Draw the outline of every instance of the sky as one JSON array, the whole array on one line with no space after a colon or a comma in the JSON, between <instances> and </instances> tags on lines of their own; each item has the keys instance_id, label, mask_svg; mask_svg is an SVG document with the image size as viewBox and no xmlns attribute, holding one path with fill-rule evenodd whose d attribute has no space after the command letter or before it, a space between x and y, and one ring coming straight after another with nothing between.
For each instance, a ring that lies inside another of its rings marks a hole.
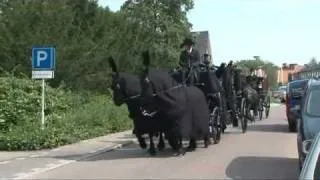
<instances>
[{"instance_id":1,"label":"sky","mask_svg":"<svg viewBox=\"0 0 320 180\"><path fill-rule=\"evenodd\" d=\"M217 64L231 60L252 59L253 56L259 56L264 60L268 60L279 66L283 63L297 63L302 65L308 63L312 57L320 59L320 13L319 9L320 5L320 0L194 0L195 6L188 14L188 19L193 25L193 31L209 31L212 53L213 62ZM99 0L99 4L103 6L108 6L112 11L118 11L125 0Z\"/></svg>"}]
</instances>

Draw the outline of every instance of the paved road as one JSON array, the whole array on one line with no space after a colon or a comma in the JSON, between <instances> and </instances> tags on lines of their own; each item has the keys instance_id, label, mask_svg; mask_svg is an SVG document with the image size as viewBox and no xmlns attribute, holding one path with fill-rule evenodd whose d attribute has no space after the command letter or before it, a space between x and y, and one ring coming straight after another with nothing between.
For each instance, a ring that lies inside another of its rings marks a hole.
<instances>
[{"instance_id":1,"label":"paved road","mask_svg":"<svg viewBox=\"0 0 320 180\"><path fill-rule=\"evenodd\" d=\"M187 153L184 157L172 157L172 153L169 149L161 153L156 157L149 157L145 151L140 149L135 143L115 150L110 152L101 153L86 159L71 162L57 168L52 167L50 171L44 172L35 175L30 179L134 179L149 179L153 178L162 179L224 179L228 178L235 179L296 179L298 176L298 164L296 147L295 134L288 131L284 113L284 107L273 107L271 111L271 116L267 119L249 126L249 131L245 134L240 133L240 130L232 129L222 136L222 141L217 145L213 145L206 149L202 148L202 143L196 152ZM73 157L55 157L61 161L69 161ZM29 163L38 163L41 159L35 159Z\"/></svg>"}]
</instances>

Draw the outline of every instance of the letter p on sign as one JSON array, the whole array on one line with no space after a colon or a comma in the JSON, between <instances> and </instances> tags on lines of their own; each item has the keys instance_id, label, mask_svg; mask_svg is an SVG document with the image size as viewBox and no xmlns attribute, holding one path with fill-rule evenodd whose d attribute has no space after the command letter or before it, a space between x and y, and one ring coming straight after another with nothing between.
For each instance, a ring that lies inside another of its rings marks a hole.
<instances>
[{"instance_id":1,"label":"letter p on sign","mask_svg":"<svg viewBox=\"0 0 320 180\"><path fill-rule=\"evenodd\" d=\"M40 50L38 51L37 52L37 67L39 67L41 62L41 61L45 61L47 59L48 55L46 51Z\"/></svg>"},{"instance_id":2,"label":"letter p on sign","mask_svg":"<svg viewBox=\"0 0 320 180\"><path fill-rule=\"evenodd\" d=\"M53 70L55 65L55 48L53 47L36 47L32 48L32 69L35 70Z\"/></svg>"}]
</instances>

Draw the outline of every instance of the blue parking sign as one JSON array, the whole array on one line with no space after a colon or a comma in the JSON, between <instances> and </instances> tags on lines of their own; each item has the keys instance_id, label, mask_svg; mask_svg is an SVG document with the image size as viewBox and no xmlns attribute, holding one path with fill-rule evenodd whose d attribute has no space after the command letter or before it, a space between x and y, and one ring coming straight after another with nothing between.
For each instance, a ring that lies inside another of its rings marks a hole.
<instances>
[{"instance_id":1,"label":"blue parking sign","mask_svg":"<svg viewBox=\"0 0 320 180\"><path fill-rule=\"evenodd\" d=\"M32 69L35 70L53 70L55 67L55 47L33 47L32 50Z\"/></svg>"}]
</instances>

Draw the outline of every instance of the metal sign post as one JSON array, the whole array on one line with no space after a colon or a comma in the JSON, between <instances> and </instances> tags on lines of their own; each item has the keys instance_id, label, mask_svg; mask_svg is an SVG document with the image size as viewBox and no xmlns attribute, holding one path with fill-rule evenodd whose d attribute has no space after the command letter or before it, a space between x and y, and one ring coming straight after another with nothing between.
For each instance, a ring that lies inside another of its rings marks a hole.
<instances>
[{"instance_id":1,"label":"metal sign post","mask_svg":"<svg viewBox=\"0 0 320 180\"><path fill-rule=\"evenodd\" d=\"M42 81L42 86L41 107L41 128L44 129L45 119L45 112L44 114L45 106L45 79L52 79L54 78L55 58L55 47L51 46L38 46L32 48L32 79L41 79Z\"/></svg>"}]
</instances>

